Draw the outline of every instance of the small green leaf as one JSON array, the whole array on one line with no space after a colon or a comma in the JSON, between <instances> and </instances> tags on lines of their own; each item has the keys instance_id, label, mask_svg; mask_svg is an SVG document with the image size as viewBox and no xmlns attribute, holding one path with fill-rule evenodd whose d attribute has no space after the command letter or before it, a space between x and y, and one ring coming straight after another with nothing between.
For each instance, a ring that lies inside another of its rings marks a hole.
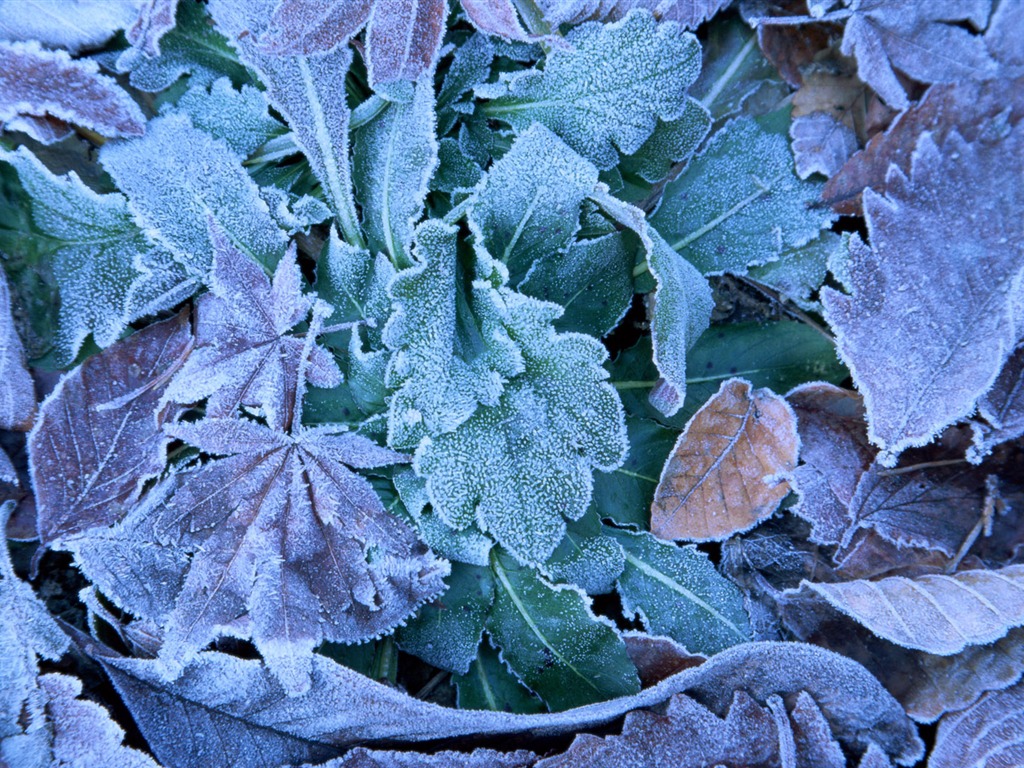
<instances>
[{"instance_id":1,"label":"small green leaf","mask_svg":"<svg viewBox=\"0 0 1024 768\"><path fill-rule=\"evenodd\" d=\"M659 181L667 176L675 164L687 162L697 150L710 130L711 118L706 108L692 98L688 98L682 116L669 122L660 120L652 134L634 154L623 158L619 166L622 172L635 175L650 183Z\"/></svg>"},{"instance_id":2,"label":"small green leaf","mask_svg":"<svg viewBox=\"0 0 1024 768\"><path fill-rule=\"evenodd\" d=\"M523 682L543 699L552 710L561 710L635 693L641 688L636 671L626 652L625 645L611 624L592 615L587 597L577 588L568 586L553 586L536 575L533 569L520 567L508 556L494 555L491 562L495 574L496 600L486 627L502 651L502 658Z\"/></svg>"},{"instance_id":3,"label":"small green leaf","mask_svg":"<svg viewBox=\"0 0 1024 768\"><path fill-rule=\"evenodd\" d=\"M531 714L546 712L543 702L517 680L500 658L498 652L486 643L482 643L479 649L479 654L471 665L470 671L465 675L457 675L452 678L457 690L457 704L460 709L475 710L487 710L512 713Z\"/></svg>"},{"instance_id":4,"label":"small green leaf","mask_svg":"<svg viewBox=\"0 0 1024 768\"><path fill-rule=\"evenodd\" d=\"M493 572L488 568L453 563L451 574L445 580L448 588L438 599L421 607L417 615L396 631L396 640L403 651L417 656L433 666L463 675L470 673L470 666L476 657L484 627L494 599Z\"/></svg>"},{"instance_id":5,"label":"small green leaf","mask_svg":"<svg viewBox=\"0 0 1024 768\"><path fill-rule=\"evenodd\" d=\"M801 247L784 252L778 261L749 269L748 274L752 279L777 290L780 294L806 310L821 311L819 302L810 300L825 281L831 263L848 252L847 243L850 235L841 235L826 230L816 239Z\"/></svg>"},{"instance_id":6,"label":"small green leaf","mask_svg":"<svg viewBox=\"0 0 1024 768\"><path fill-rule=\"evenodd\" d=\"M569 47L552 49L543 68L503 75L497 83L477 87L477 95L493 101L483 107L485 114L509 123L517 132L523 132L536 121L548 127L578 152L604 170L619 162L616 147L625 154L635 153L654 130L658 119L672 120L680 116L686 106L686 90L697 77L700 65L700 47L695 38L674 24L658 24L648 10L635 10L619 22L606 25L591 22L574 28L566 37Z\"/></svg>"},{"instance_id":7,"label":"small green leaf","mask_svg":"<svg viewBox=\"0 0 1024 768\"><path fill-rule=\"evenodd\" d=\"M608 529L625 551L626 567L617 584L625 612L639 617L648 633L668 636L682 644L690 651L709 655L752 638L749 620L743 605L743 595L732 583L719 574L707 556L692 545L680 547L657 539L649 533Z\"/></svg>"},{"instance_id":8,"label":"small green leaf","mask_svg":"<svg viewBox=\"0 0 1024 768\"><path fill-rule=\"evenodd\" d=\"M438 168L431 180L431 190L450 194L459 189L465 189L472 188L480 182L483 173L479 165L470 157L461 152L457 139L445 138L439 142L438 153L439 163Z\"/></svg>"},{"instance_id":9,"label":"small green leaf","mask_svg":"<svg viewBox=\"0 0 1024 768\"><path fill-rule=\"evenodd\" d=\"M605 594L614 590L614 584L624 568L624 557L621 547L613 540L606 536L598 514L591 508L584 517L567 525L566 535L551 557L542 568L542 572L551 581L575 585L588 594Z\"/></svg>"},{"instance_id":10,"label":"small green leaf","mask_svg":"<svg viewBox=\"0 0 1024 768\"><path fill-rule=\"evenodd\" d=\"M372 257L367 250L353 246L341 240L333 228L324 251L317 265L315 289L319 296L333 306L334 310L324 322L329 325L349 322L368 321L365 333L375 348L380 346L382 329L391 312L391 300L387 292L387 285L395 274L394 266L383 256ZM346 345L346 332L325 335L330 346L343 349Z\"/></svg>"},{"instance_id":11,"label":"small green leaf","mask_svg":"<svg viewBox=\"0 0 1024 768\"><path fill-rule=\"evenodd\" d=\"M667 429L656 422L645 418L629 417L627 421L627 430L630 446L628 458L624 464L612 472L595 475L592 507L601 517L610 519L619 524L635 526L643 530L649 528L651 503L665 462L678 436L675 431Z\"/></svg>"},{"instance_id":12,"label":"small green leaf","mask_svg":"<svg viewBox=\"0 0 1024 768\"><path fill-rule=\"evenodd\" d=\"M186 115L194 127L207 133L215 138L224 140L240 159L244 159L265 143L286 132L285 126L269 114L268 105L261 91L251 85L243 85L240 91L236 91L226 77L215 81L208 89L206 85L190 83L191 86L172 108L163 108L161 114L178 113Z\"/></svg>"}]
</instances>

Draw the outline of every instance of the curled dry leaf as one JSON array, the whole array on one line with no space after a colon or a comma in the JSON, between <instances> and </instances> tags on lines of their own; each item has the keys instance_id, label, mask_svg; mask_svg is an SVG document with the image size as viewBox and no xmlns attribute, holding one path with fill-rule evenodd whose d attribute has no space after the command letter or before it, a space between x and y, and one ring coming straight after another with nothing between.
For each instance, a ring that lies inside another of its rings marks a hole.
<instances>
[{"instance_id":1,"label":"curled dry leaf","mask_svg":"<svg viewBox=\"0 0 1024 768\"><path fill-rule=\"evenodd\" d=\"M994 768L1024 764L1024 682L1006 690L990 693L964 712L948 716L941 721L936 736L936 741L928 762L928 768Z\"/></svg>"},{"instance_id":2,"label":"curled dry leaf","mask_svg":"<svg viewBox=\"0 0 1024 768\"><path fill-rule=\"evenodd\" d=\"M789 490L789 484L778 477L795 468L799 443L795 415L785 400L766 389L753 390L751 384L741 379L731 379L723 383L718 393L695 414L678 440L662 472L652 508L651 531L661 538L700 541L720 541L736 533L748 530L773 512Z\"/></svg>"},{"instance_id":3,"label":"curled dry leaf","mask_svg":"<svg viewBox=\"0 0 1024 768\"><path fill-rule=\"evenodd\" d=\"M21 43L0 42L0 121L7 130L21 130L43 143L49 143L70 133L69 124L78 125L108 137L137 136L145 132L145 119L140 109L127 93L111 78L100 74L98 65L90 60L74 60L64 51L46 51L35 41Z\"/></svg>"},{"instance_id":4,"label":"curled dry leaf","mask_svg":"<svg viewBox=\"0 0 1024 768\"><path fill-rule=\"evenodd\" d=\"M29 440L30 470L36 497L39 535L44 543L97 525L109 525L122 516L148 480L163 471L166 461L165 450L169 439L161 430L161 420L167 415L157 410L162 396L162 385L192 347L188 313L184 311L172 318L149 326L91 358L63 377L43 403Z\"/></svg>"},{"instance_id":5,"label":"curled dry leaf","mask_svg":"<svg viewBox=\"0 0 1024 768\"><path fill-rule=\"evenodd\" d=\"M0 379L3 383L0 393L0 429L13 429L24 430L30 426L35 413L36 401L33 381L25 366L23 346L14 324L11 311L10 292L5 272L0 271ZM6 478L4 470L0 470L0 478ZM14 477L13 467L10 467L9 476ZM0 459L0 462L6 460L6 453Z\"/></svg>"}]
</instances>

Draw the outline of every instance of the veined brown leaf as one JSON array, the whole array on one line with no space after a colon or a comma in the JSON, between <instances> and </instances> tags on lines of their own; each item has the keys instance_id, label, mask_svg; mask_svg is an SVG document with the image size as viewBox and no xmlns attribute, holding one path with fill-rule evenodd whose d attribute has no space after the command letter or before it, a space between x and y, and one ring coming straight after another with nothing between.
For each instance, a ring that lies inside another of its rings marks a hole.
<instances>
[{"instance_id":1,"label":"veined brown leaf","mask_svg":"<svg viewBox=\"0 0 1024 768\"><path fill-rule=\"evenodd\" d=\"M723 383L718 393L695 414L678 440L662 472L652 508L651 531L661 538L700 541L719 541L751 528L773 512L789 490L789 484L778 477L795 468L799 443L795 415L785 400L766 389L752 390L751 384L741 379L731 379Z\"/></svg>"}]
</instances>

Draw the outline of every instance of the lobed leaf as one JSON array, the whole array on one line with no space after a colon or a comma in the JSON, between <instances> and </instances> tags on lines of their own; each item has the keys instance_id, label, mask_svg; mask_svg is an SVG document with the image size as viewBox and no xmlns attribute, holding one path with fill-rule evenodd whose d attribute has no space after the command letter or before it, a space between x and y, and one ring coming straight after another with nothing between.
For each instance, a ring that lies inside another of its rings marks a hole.
<instances>
[{"instance_id":1,"label":"lobed leaf","mask_svg":"<svg viewBox=\"0 0 1024 768\"><path fill-rule=\"evenodd\" d=\"M182 95L172 109L163 109L162 113L172 112L186 114L194 127L217 139L223 140L242 161L264 144L285 131L283 125L269 114L267 103L262 93L253 86L245 85L239 90L234 89L229 78L219 78L210 85L194 85Z\"/></svg>"},{"instance_id":2,"label":"lobed leaf","mask_svg":"<svg viewBox=\"0 0 1024 768\"><path fill-rule=\"evenodd\" d=\"M619 167L623 172L635 174L645 181L653 183L664 179L677 164L685 165L697 151L711 127L711 118L705 107L693 98L688 96L682 116L670 121L659 121L655 129L637 151L621 160Z\"/></svg>"},{"instance_id":3,"label":"lobed leaf","mask_svg":"<svg viewBox=\"0 0 1024 768\"><path fill-rule=\"evenodd\" d=\"M984 422L974 424L974 446L968 450L968 459L977 463L997 445L1014 440L1024 435L1024 346L1018 346L1008 359L992 387L978 401L978 411Z\"/></svg>"}]
</instances>

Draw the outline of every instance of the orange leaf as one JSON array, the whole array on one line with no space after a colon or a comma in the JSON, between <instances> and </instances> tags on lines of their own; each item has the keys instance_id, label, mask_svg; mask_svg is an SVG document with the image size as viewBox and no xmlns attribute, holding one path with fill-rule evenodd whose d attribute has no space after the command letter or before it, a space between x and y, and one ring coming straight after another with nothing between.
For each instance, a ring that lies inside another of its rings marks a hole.
<instances>
[{"instance_id":1,"label":"orange leaf","mask_svg":"<svg viewBox=\"0 0 1024 768\"><path fill-rule=\"evenodd\" d=\"M771 514L789 491L789 484L775 477L795 469L799 444L795 415L784 399L765 388L752 391L752 385L743 379L731 379L695 414L678 440L663 470L652 507L651 532L664 539L685 539L695 541L718 541L751 528Z\"/></svg>"}]
</instances>

